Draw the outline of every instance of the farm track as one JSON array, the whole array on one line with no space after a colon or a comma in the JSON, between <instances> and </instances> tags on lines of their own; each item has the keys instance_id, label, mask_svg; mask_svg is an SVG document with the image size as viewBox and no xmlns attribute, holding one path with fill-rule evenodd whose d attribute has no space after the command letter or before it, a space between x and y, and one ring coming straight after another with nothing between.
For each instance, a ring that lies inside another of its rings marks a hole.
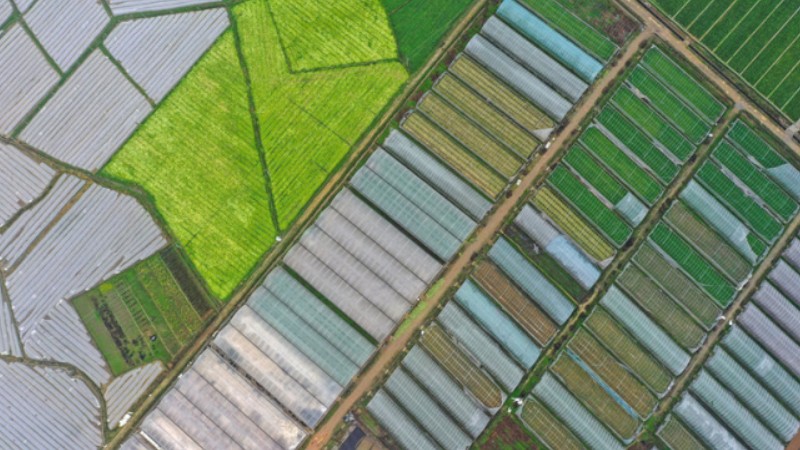
<instances>
[{"instance_id":1,"label":"farm track","mask_svg":"<svg viewBox=\"0 0 800 450\"><path fill-rule=\"evenodd\" d=\"M441 281L442 287L427 302L422 312L397 334L392 336L388 342L380 348L372 363L355 380L353 385L346 395L339 400L326 420L311 438L306 449L323 449L333 436L346 415L364 395L371 391L384 376L386 368L391 366L402 353L419 328L435 314L439 306L446 300L449 288L458 281L462 273L471 266L473 256L494 240L508 217L531 186L543 175L547 173L550 165L561 156L559 150L570 142L579 129L580 125L591 113L595 105L602 95L605 88L613 83L625 68L625 63L633 58L639 50L639 45L653 36L653 30L646 29L630 43L623 54L593 87L579 105L574 109L570 118L552 142L546 154L535 161L517 186L510 191L510 196L502 199L459 255L448 267Z\"/></svg>"}]
</instances>

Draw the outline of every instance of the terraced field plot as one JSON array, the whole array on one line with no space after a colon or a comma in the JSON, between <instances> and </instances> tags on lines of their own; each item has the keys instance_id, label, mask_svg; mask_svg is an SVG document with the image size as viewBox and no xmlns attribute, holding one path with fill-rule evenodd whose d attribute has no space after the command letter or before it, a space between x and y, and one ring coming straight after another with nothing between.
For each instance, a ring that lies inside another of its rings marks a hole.
<instances>
[{"instance_id":1,"label":"terraced field plot","mask_svg":"<svg viewBox=\"0 0 800 450\"><path fill-rule=\"evenodd\" d=\"M666 15L671 18L702 44L722 65L737 75L779 111L793 122L800 119L800 50L800 25L798 21L798 5L791 1L772 0L746 1L656 0L654 4Z\"/></svg>"}]
</instances>

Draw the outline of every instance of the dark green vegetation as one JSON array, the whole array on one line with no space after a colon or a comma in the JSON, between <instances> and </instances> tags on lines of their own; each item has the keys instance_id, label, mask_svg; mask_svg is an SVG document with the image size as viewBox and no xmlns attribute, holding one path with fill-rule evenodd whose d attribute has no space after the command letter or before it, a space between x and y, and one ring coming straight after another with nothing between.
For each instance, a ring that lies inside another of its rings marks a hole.
<instances>
[{"instance_id":1,"label":"dark green vegetation","mask_svg":"<svg viewBox=\"0 0 800 450\"><path fill-rule=\"evenodd\" d=\"M175 250L167 249L118 275L74 300L73 304L114 375L119 375L128 370L159 359L168 365L201 329L215 310L203 292L192 279L188 268L183 263Z\"/></svg>"},{"instance_id":2,"label":"dark green vegetation","mask_svg":"<svg viewBox=\"0 0 800 450\"><path fill-rule=\"evenodd\" d=\"M608 59L614 51L609 54L608 44L601 42L609 39L618 45L622 45L639 27L638 23L626 14L611 0L521 0L539 14L546 20L601 58ZM588 23L594 30L587 27L582 22Z\"/></svg>"},{"instance_id":3,"label":"dark green vegetation","mask_svg":"<svg viewBox=\"0 0 800 450\"><path fill-rule=\"evenodd\" d=\"M473 2L473 0L382 0L390 20L396 39L401 61L411 74L421 67L430 57L446 34Z\"/></svg>"},{"instance_id":4,"label":"dark green vegetation","mask_svg":"<svg viewBox=\"0 0 800 450\"><path fill-rule=\"evenodd\" d=\"M476 444L477 448L483 450L529 450L538 448L534 439L520 424L515 417L508 415L504 415L496 421L495 420L479 439Z\"/></svg>"}]
</instances>

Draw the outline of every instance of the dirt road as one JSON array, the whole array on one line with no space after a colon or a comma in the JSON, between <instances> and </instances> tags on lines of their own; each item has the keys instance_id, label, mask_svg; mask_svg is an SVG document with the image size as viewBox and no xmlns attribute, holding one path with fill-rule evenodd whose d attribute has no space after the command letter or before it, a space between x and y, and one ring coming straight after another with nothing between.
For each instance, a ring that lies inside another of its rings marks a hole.
<instances>
[{"instance_id":1,"label":"dirt road","mask_svg":"<svg viewBox=\"0 0 800 450\"><path fill-rule=\"evenodd\" d=\"M360 375L351 389L338 403L323 425L319 428L309 441L307 449L320 449L324 447L346 415L363 396L370 391L383 376L385 368L391 365L401 354L418 329L426 322L438 306L446 300L447 288L453 285L465 269L470 265L472 256L495 238L506 218L526 192L554 161L558 155L558 150L567 143L582 122L591 112L606 87L610 85L623 70L626 62L635 55L640 43L652 36L652 31L646 30L633 40L615 66L608 71L593 87L591 91L576 108L568 121L552 142L550 148L546 154L534 161L527 174L513 190L510 197L503 198L485 221L474 238L448 267L443 276L443 286L429 299L423 312L416 317L408 327L404 327L402 332L394 336L381 348L372 364Z\"/></svg>"}]
</instances>

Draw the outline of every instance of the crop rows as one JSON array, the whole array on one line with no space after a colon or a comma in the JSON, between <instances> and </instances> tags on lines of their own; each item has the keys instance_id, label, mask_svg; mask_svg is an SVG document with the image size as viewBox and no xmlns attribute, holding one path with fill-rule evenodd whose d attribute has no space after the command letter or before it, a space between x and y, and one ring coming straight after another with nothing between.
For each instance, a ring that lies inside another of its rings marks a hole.
<instances>
[{"instance_id":1,"label":"crop rows","mask_svg":"<svg viewBox=\"0 0 800 450\"><path fill-rule=\"evenodd\" d=\"M768 242L773 242L781 234L783 227L780 223L742 190L714 164L707 161L696 174L696 178L717 195L720 201L728 205L733 212L746 221L751 228Z\"/></svg>"},{"instance_id":2,"label":"crop rows","mask_svg":"<svg viewBox=\"0 0 800 450\"><path fill-rule=\"evenodd\" d=\"M465 176L481 189L493 198L498 196L500 192L505 186L505 182L482 162L466 152L448 136L420 114L414 113L406 119L402 126L404 130L410 134L418 141L426 147L437 154L457 171Z\"/></svg>"},{"instance_id":3,"label":"crop rows","mask_svg":"<svg viewBox=\"0 0 800 450\"><path fill-rule=\"evenodd\" d=\"M489 262L484 262L477 267L473 275L474 279L483 287L518 324L542 346L546 345L556 333L558 329L555 323L508 280L496 266Z\"/></svg>"},{"instance_id":4,"label":"crop rows","mask_svg":"<svg viewBox=\"0 0 800 450\"><path fill-rule=\"evenodd\" d=\"M680 345L686 349L693 349L698 347L705 337L705 333L682 308L645 274L635 266L628 266L618 279L619 285L624 288L642 309L648 312L651 317L664 328L667 333Z\"/></svg>"},{"instance_id":5,"label":"crop rows","mask_svg":"<svg viewBox=\"0 0 800 450\"><path fill-rule=\"evenodd\" d=\"M599 116L597 120L604 126L631 152L635 155L665 184L671 183L678 171L678 167L652 143L648 137L626 119L616 110L612 108L606 108Z\"/></svg>"},{"instance_id":6,"label":"crop rows","mask_svg":"<svg viewBox=\"0 0 800 450\"><path fill-rule=\"evenodd\" d=\"M460 383L476 396L480 402L490 409L500 407L503 399L501 390L490 378L473 364L436 323L426 329L421 340L422 346Z\"/></svg>"},{"instance_id":7,"label":"crop rows","mask_svg":"<svg viewBox=\"0 0 800 450\"><path fill-rule=\"evenodd\" d=\"M634 409L641 418L648 417L657 404L657 398L623 366L585 329L579 329L569 343L569 349L594 371L610 387L621 396L624 401Z\"/></svg>"},{"instance_id":8,"label":"crop rows","mask_svg":"<svg viewBox=\"0 0 800 450\"><path fill-rule=\"evenodd\" d=\"M460 142L474 154L507 178L511 178L519 169L522 164L522 160L495 141L449 105L440 97L430 93L417 107L443 129Z\"/></svg>"},{"instance_id":9,"label":"crop rows","mask_svg":"<svg viewBox=\"0 0 800 450\"><path fill-rule=\"evenodd\" d=\"M652 104L667 117L694 143L698 143L704 139L711 127L662 84L640 66L634 69L627 79L629 83L647 97Z\"/></svg>"},{"instance_id":10,"label":"crop rows","mask_svg":"<svg viewBox=\"0 0 800 450\"><path fill-rule=\"evenodd\" d=\"M704 448L704 445L691 432L691 431L678 421L676 417L669 417L662 428L658 430L658 436L673 449L691 449Z\"/></svg>"},{"instance_id":11,"label":"crop rows","mask_svg":"<svg viewBox=\"0 0 800 450\"><path fill-rule=\"evenodd\" d=\"M705 290L722 305L728 305L732 299L736 289L701 255L687 242L664 224L659 224L652 232L650 238L695 280L697 284Z\"/></svg>"},{"instance_id":12,"label":"crop rows","mask_svg":"<svg viewBox=\"0 0 800 450\"><path fill-rule=\"evenodd\" d=\"M709 121L715 121L725 112L725 106L704 88L701 84L667 56L659 49L652 49L646 53L643 59L643 64L662 80L668 83L671 88L689 103Z\"/></svg>"},{"instance_id":13,"label":"crop rows","mask_svg":"<svg viewBox=\"0 0 800 450\"><path fill-rule=\"evenodd\" d=\"M565 450L580 450L585 448L578 438L556 417L547 408L534 398L531 397L527 399L520 412L520 417L525 424L546 444L552 448L557 448Z\"/></svg>"},{"instance_id":14,"label":"crop rows","mask_svg":"<svg viewBox=\"0 0 800 450\"><path fill-rule=\"evenodd\" d=\"M622 245L631 235L631 229L623 220L607 207L571 173L565 167L558 167L548 178L549 183L562 194L582 213L610 238L614 242L618 245Z\"/></svg>"},{"instance_id":15,"label":"crop rows","mask_svg":"<svg viewBox=\"0 0 800 450\"><path fill-rule=\"evenodd\" d=\"M605 36L582 21L567 11L564 6L555 0L524 0L524 2L553 26L571 37L588 51L601 59L606 61L610 59L616 51L616 45Z\"/></svg>"},{"instance_id":16,"label":"crop rows","mask_svg":"<svg viewBox=\"0 0 800 450\"><path fill-rule=\"evenodd\" d=\"M555 124L546 114L507 86L495 76L468 57L463 55L450 66L450 71L474 89L492 104L504 112L525 129L532 132L539 130L552 128Z\"/></svg>"},{"instance_id":17,"label":"crop rows","mask_svg":"<svg viewBox=\"0 0 800 450\"><path fill-rule=\"evenodd\" d=\"M651 176L620 149L597 128L591 127L580 138L585 147L594 153L601 161L636 193L649 204L654 203L662 193L663 189Z\"/></svg>"},{"instance_id":18,"label":"crop rows","mask_svg":"<svg viewBox=\"0 0 800 450\"><path fill-rule=\"evenodd\" d=\"M785 221L789 220L797 213L798 205L786 192L751 163L732 146L727 141L722 141L713 152L714 158L743 182L756 194L775 212Z\"/></svg>"},{"instance_id":19,"label":"crop rows","mask_svg":"<svg viewBox=\"0 0 800 450\"><path fill-rule=\"evenodd\" d=\"M758 161L763 167L767 169L779 167L787 164L786 160L751 129L741 121L737 121L729 131L726 136L747 153Z\"/></svg>"},{"instance_id":20,"label":"crop rows","mask_svg":"<svg viewBox=\"0 0 800 450\"><path fill-rule=\"evenodd\" d=\"M524 158L529 157L538 145L538 141L531 135L485 100L471 90L451 74L446 74L437 84L435 88L437 92L443 96L468 116L477 122L496 138L507 145L518 155Z\"/></svg>"},{"instance_id":21,"label":"crop rows","mask_svg":"<svg viewBox=\"0 0 800 450\"><path fill-rule=\"evenodd\" d=\"M583 370L579 364L566 354L562 354L553 366L549 369L560 378L569 392L579 399L583 401L587 408L591 412L602 422L608 425L616 434L624 439L631 438L637 432L638 421L630 415L587 373Z\"/></svg>"},{"instance_id":22,"label":"crop rows","mask_svg":"<svg viewBox=\"0 0 800 450\"><path fill-rule=\"evenodd\" d=\"M628 87L622 85L612 99L615 105L640 127L663 145L676 157L682 161L686 161L694 152L695 147L670 124L646 103L635 95Z\"/></svg>"},{"instance_id":23,"label":"crop rows","mask_svg":"<svg viewBox=\"0 0 800 450\"><path fill-rule=\"evenodd\" d=\"M564 160L579 175L590 184L611 203L616 204L620 202L629 192L598 163L581 147L577 145L570 149Z\"/></svg>"},{"instance_id":24,"label":"crop rows","mask_svg":"<svg viewBox=\"0 0 800 450\"><path fill-rule=\"evenodd\" d=\"M543 187L538 192L533 199L533 203L541 211L549 217L567 234L571 237L597 261L603 261L613 256L615 251L611 245L586 222L583 218L579 216L567 205L549 188Z\"/></svg>"},{"instance_id":25,"label":"crop rows","mask_svg":"<svg viewBox=\"0 0 800 450\"><path fill-rule=\"evenodd\" d=\"M679 233L720 268L732 281L741 282L746 278L752 269L749 263L713 230L696 217L690 209L681 202L676 202L664 217L667 222Z\"/></svg>"},{"instance_id":26,"label":"crop rows","mask_svg":"<svg viewBox=\"0 0 800 450\"><path fill-rule=\"evenodd\" d=\"M675 299L679 300L684 306L708 328L715 322L721 311L718 305L686 275L679 269L670 264L661 254L648 245L643 245L634 257L635 263Z\"/></svg>"},{"instance_id":27,"label":"crop rows","mask_svg":"<svg viewBox=\"0 0 800 450\"><path fill-rule=\"evenodd\" d=\"M671 383L672 377L652 356L638 345L605 310L599 308L594 310L585 323L586 328L613 354L623 363L631 369L655 393L664 393Z\"/></svg>"}]
</instances>

